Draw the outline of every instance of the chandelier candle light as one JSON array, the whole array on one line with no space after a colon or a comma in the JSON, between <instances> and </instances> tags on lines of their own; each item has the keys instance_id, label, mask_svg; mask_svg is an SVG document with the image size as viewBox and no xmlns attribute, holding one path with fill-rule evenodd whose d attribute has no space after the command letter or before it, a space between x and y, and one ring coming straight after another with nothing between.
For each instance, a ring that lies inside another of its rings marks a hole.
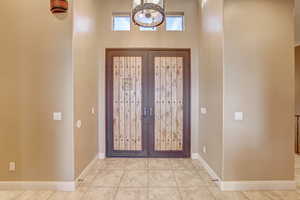
<instances>
[{"instance_id":1,"label":"chandelier candle light","mask_svg":"<svg viewBox=\"0 0 300 200\"><path fill-rule=\"evenodd\" d=\"M163 23L165 19L165 15L164 0L133 0L132 21L133 19L134 24L135 24L142 27L155 27L159 26Z\"/></svg>"}]
</instances>

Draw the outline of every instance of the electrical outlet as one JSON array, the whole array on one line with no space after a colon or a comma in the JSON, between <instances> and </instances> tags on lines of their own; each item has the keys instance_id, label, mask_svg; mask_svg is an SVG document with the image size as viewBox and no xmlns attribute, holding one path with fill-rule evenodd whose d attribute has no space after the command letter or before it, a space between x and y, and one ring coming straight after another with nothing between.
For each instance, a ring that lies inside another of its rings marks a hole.
<instances>
[{"instance_id":1,"label":"electrical outlet","mask_svg":"<svg viewBox=\"0 0 300 200\"><path fill-rule=\"evenodd\" d=\"M58 121L62 120L62 113L60 112L54 112L53 115L53 120Z\"/></svg>"},{"instance_id":2,"label":"electrical outlet","mask_svg":"<svg viewBox=\"0 0 300 200\"><path fill-rule=\"evenodd\" d=\"M93 106L91 109L91 113L94 114L95 114L95 108Z\"/></svg>"},{"instance_id":3,"label":"electrical outlet","mask_svg":"<svg viewBox=\"0 0 300 200\"><path fill-rule=\"evenodd\" d=\"M15 171L16 170L16 166L15 162L10 162L9 165L9 171Z\"/></svg>"},{"instance_id":4,"label":"electrical outlet","mask_svg":"<svg viewBox=\"0 0 300 200\"><path fill-rule=\"evenodd\" d=\"M234 117L235 120L238 121L243 121L244 117L243 112L235 112Z\"/></svg>"},{"instance_id":5,"label":"electrical outlet","mask_svg":"<svg viewBox=\"0 0 300 200\"><path fill-rule=\"evenodd\" d=\"M199 110L201 110L201 114L207 114L207 108L203 107Z\"/></svg>"},{"instance_id":6,"label":"electrical outlet","mask_svg":"<svg viewBox=\"0 0 300 200\"><path fill-rule=\"evenodd\" d=\"M207 149L206 146L203 146L203 153L207 153Z\"/></svg>"}]
</instances>

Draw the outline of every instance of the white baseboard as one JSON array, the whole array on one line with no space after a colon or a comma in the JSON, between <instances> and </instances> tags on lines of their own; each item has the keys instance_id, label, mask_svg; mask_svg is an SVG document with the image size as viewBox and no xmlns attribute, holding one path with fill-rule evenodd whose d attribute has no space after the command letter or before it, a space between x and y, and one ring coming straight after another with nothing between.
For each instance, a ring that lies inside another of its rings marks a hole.
<instances>
[{"instance_id":1,"label":"white baseboard","mask_svg":"<svg viewBox=\"0 0 300 200\"><path fill-rule=\"evenodd\" d=\"M49 190L68 191L75 191L76 188L75 183L74 181L66 182L31 182L23 181L25 182L14 181L8 182L0 182L0 190Z\"/></svg>"},{"instance_id":2,"label":"white baseboard","mask_svg":"<svg viewBox=\"0 0 300 200\"><path fill-rule=\"evenodd\" d=\"M198 159L202 165L207 171L212 178L219 181L216 182L219 187L222 191L241 191L262 190L295 190L296 188L296 181L222 181L220 178L209 165L199 154L199 159Z\"/></svg>"},{"instance_id":3,"label":"white baseboard","mask_svg":"<svg viewBox=\"0 0 300 200\"><path fill-rule=\"evenodd\" d=\"M85 177L95 162L97 161L98 157L95 157L89 164L82 172L75 181L63 182L54 182L34 181L33 182L29 181L14 181L0 182L0 190L48 190L67 191L75 191L78 180Z\"/></svg>"},{"instance_id":4,"label":"white baseboard","mask_svg":"<svg viewBox=\"0 0 300 200\"><path fill-rule=\"evenodd\" d=\"M99 159L105 159L106 155L105 157L105 153L99 153L98 156Z\"/></svg>"},{"instance_id":5,"label":"white baseboard","mask_svg":"<svg viewBox=\"0 0 300 200\"><path fill-rule=\"evenodd\" d=\"M87 166L76 179L76 187L78 184L78 180L85 178L93 165L95 164L98 159L97 155Z\"/></svg>"},{"instance_id":6,"label":"white baseboard","mask_svg":"<svg viewBox=\"0 0 300 200\"><path fill-rule=\"evenodd\" d=\"M209 165L200 155L200 154L197 155L199 156L198 159L202 165L206 170L211 177L212 179L216 180L216 184L220 187L221 181L221 179Z\"/></svg>"},{"instance_id":7,"label":"white baseboard","mask_svg":"<svg viewBox=\"0 0 300 200\"><path fill-rule=\"evenodd\" d=\"M227 181L222 181L220 185L220 189L223 191L242 191L261 190L296 190L296 182L294 181L239 181L235 182Z\"/></svg>"}]
</instances>

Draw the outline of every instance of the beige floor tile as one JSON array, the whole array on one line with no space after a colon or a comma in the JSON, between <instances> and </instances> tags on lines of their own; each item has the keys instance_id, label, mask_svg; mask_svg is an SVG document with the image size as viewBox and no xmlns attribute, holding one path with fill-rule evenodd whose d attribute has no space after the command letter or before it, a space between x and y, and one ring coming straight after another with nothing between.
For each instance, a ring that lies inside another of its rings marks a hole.
<instances>
[{"instance_id":1,"label":"beige floor tile","mask_svg":"<svg viewBox=\"0 0 300 200\"><path fill-rule=\"evenodd\" d=\"M196 169L197 170L205 171L205 169L202 165L199 160L193 160L191 161L194 166Z\"/></svg>"},{"instance_id":2,"label":"beige floor tile","mask_svg":"<svg viewBox=\"0 0 300 200\"><path fill-rule=\"evenodd\" d=\"M97 161L92 168L93 169L104 169L105 167L105 159L98 159Z\"/></svg>"},{"instance_id":3,"label":"beige floor tile","mask_svg":"<svg viewBox=\"0 0 300 200\"><path fill-rule=\"evenodd\" d=\"M102 170L97 168L93 168L89 170L88 175L95 175L99 173L99 171L100 171Z\"/></svg>"},{"instance_id":4,"label":"beige floor tile","mask_svg":"<svg viewBox=\"0 0 300 200\"><path fill-rule=\"evenodd\" d=\"M46 200L53 194L55 193L52 191L25 191L25 192L21 194L21 195L16 198L16 200Z\"/></svg>"},{"instance_id":5,"label":"beige floor tile","mask_svg":"<svg viewBox=\"0 0 300 200\"><path fill-rule=\"evenodd\" d=\"M175 170L174 172L176 180L177 183L179 187L189 187L200 186L204 186L205 184L201 178L199 174L194 171L186 170Z\"/></svg>"},{"instance_id":6,"label":"beige floor tile","mask_svg":"<svg viewBox=\"0 0 300 200\"><path fill-rule=\"evenodd\" d=\"M120 188L117 193L115 200L145 200L149 199L147 197L148 193L146 188Z\"/></svg>"},{"instance_id":7,"label":"beige floor tile","mask_svg":"<svg viewBox=\"0 0 300 200\"><path fill-rule=\"evenodd\" d=\"M264 192L266 196L272 200L296 200L297 196L296 198L296 191L268 191Z\"/></svg>"},{"instance_id":8,"label":"beige floor tile","mask_svg":"<svg viewBox=\"0 0 300 200\"><path fill-rule=\"evenodd\" d=\"M105 164L104 168L107 169L123 169L125 168L125 164L127 160L128 159L122 158L112 158L110 159L105 159L104 162L104 166Z\"/></svg>"},{"instance_id":9,"label":"beige floor tile","mask_svg":"<svg viewBox=\"0 0 300 200\"><path fill-rule=\"evenodd\" d=\"M296 176L300 177L300 168L296 168L295 171L295 176Z\"/></svg>"},{"instance_id":10,"label":"beige floor tile","mask_svg":"<svg viewBox=\"0 0 300 200\"><path fill-rule=\"evenodd\" d=\"M214 196L212 195L208 189L209 188L203 187L194 187L190 188L179 188L182 199L183 200L215 200Z\"/></svg>"},{"instance_id":11,"label":"beige floor tile","mask_svg":"<svg viewBox=\"0 0 300 200\"><path fill-rule=\"evenodd\" d=\"M9 200L14 199L21 195L21 194L25 192L23 191L0 191L0 200Z\"/></svg>"},{"instance_id":12,"label":"beige floor tile","mask_svg":"<svg viewBox=\"0 0 300 200\"><path fill-rule=\"evenodd\" d=\"M207 185L212 186L216 186L216 182L214 180L206 171L202 170L200 170L199 172L198 170L198 174L202 177L201 178L206 184Z\"/></svg>"},{"instance_id":13,"label":"beige floor tile","mask_svg":"<svg viewBox=\"0 0 300 200\"><path fill-rule=\"evenodd\" d=\"M148 169L148 159L140 158L136 159L128 159L125 163L125 170L141 170Z\"/></svg>"},{"instance_id":14,"label":"beige floor tile","mask_svg":"<svg viewBox=\"0 0 300 200\"><path fill-rule=\"evenodd\" d=\"M168 159L164 159L156 158L158 159L154 158L150 158L148 162L149 162L149 169L162 170L172 169L172 167L170 161Z\"/></svg>"},{"instance_id":15,"label":"beige floor tile","mask_svg":"<svg viewBox=\"0 0 300 200\"><path fill-rule=\"evenodd\" d=\"M179 192L177 188L150 188L149 191L149 200L181 200L181 198Z\"/></svg>"},{"instance_id":16,"label":"beige floor tile","mask_svg":"<svg viewBox=\"0 0 300 200\"><path fill-rule=\"evenodd\" d=\"M178 170L196 170L195 166L193 165L192 160L188 159L170 159L170 162L173 169Z\"/></svg>"},{"instance_id":17,"label":"beige floor tile","mask_svg":"<svg viewBox=\"0 0 300 200\"><path fill-rule=\"evenodd\" d=\"M85 177L78 180L78 184L83 187L85 187L89 186L93 182L97 175L98 173L99 175L100 170L97 174L91 173L87 174L87 176L85 176Z\"/></svg>"},{"instance_id":18,"label":"beige floor tile","mask_svg":"<svg viewBox=\"0 0 300 200\"><path fill-rule=\"evenodd\" d=\"M83 190L79 188L79 190L77 187L76 191L72 192L66 192L58 191L56 192L52 195L51 195L49 199L46 200L81 200L83 196L86 192L86 190Z\"/></svg>"},{"instance_id":19,"label":"beige floor tile","mask_svg":"<svg viewBox=\"0 0 300 200\"><path fill-rule=\"evenodd\" d=\"M198 162L188 159L126 159L114 158L97 161L75 192L32 191L0 191L0 200L149 200L242 200L300 200L300 168L296 169L297 191L259 191L237 192L223 192L218 189L212 179L202 166ZM300 164L300 160L295 164L295 168Z\"/></svg>"},{"instance_id":20,"label":"beige floor tile","mask_svg":"<svg viewBox=\"0 0 300 200\"><path fill-rule=\"evenodd\" d=\"M217 200L250 200L241 192L226 192L220 191L220 189L216 187L209 187L210 192L211 192L216 199Z\"/></svg>"},{"instance_id":21,"label":"beige floor tile","mask_svg":"<svg viewBox=\"0 0 300 200\"><path fill-rule=\"evenodd\" d=\"M269 195L264 194L266 193L262 191L245 191L247 192L243 192L248 199L251 200L272 200L267 196Z\"/></svg>"},{"instance_id":22,"label":"beige floor tile","mask_svg":"<svg viewBox=\"0 0 300 200\"><path fill-rule=\"evenodd\" d=\"M122 175L123 177L124 171L125 170L101 170L97 176L96 176L91 185L93 186L110 187L115 187L119 186Z\"/></svg>"},{"instance_id":23,"label":"beige floor tile","mask_svg":"<svg viewBox=\"0 0 300 200\"><path fill-rule=\"evenodd\" d=\"M175 187L177 186L173 172L174 171L168 170L149 170L149 187Z\"/></svg>"},{"instance_id":24,"label":"beige floor tile","mask_svg":"<svg viewBox=\"0 0 300 200\"><path fill-rule=\"evenodd\" d=\"M300 184L297 184L296 187L297 192L300 193Z\"/></svg>"},{"instance_id":25,"label":"beige floor tile","mask_svg":"<svg viewBox=\"0 0 300 200\"><path fill-rule=\"evenodd\" d=\"M125 171L125 173L121 180L120 187L147 187L148 183L148 174L147 170L128 170L130 171Z\"/></svg>"},{"instance_id":26,"label":"beige floor tile","mask_svg":"<svg viewBox=\"0 0 300 200\"><path fill-rule=\"evenodd\" d=\"M116 194L117 189L115 188L93 188L89 190L88 190L86 194L83 196L82 200L114 200L114 198Z\"/></svg>"}]
</instances>

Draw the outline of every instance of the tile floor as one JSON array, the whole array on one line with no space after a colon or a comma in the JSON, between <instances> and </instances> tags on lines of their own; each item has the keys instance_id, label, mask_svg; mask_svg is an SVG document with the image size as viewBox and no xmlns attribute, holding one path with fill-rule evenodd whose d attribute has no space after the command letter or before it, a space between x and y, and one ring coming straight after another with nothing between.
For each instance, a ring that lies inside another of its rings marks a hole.
<instances>
[{"instance_id":1,"label":"tile floor","mask_svg":"<svg viewBox=\"0 0 300 200\"><path fill-rule=\"evenodd\" d=\"M0 200L300 200L300 157L296 157L296 176L298 187L298 191L260 191L238 192L221 192L216 186L199 162L188 159L112 159L99 160L91 169L87 176L80 183L78 189L74 192L36 191L0 191Z\"/></svg>"}]
</instances>

